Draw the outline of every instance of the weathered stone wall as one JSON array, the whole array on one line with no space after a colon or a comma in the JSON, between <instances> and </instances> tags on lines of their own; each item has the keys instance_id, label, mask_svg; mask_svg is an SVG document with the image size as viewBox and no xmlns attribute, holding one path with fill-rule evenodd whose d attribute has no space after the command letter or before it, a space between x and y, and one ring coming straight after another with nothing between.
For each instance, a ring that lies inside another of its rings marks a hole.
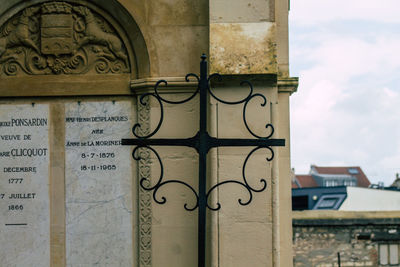
<instances>
[{"instance_id":1,"label":"weathered stone wall","mask_svg":"<svg viewBox=\"0 0 400 267\"><path fill-rule=\"evenodd\" d=\"M338 253L340 253L340 262L342 267L353 266L379 266L379 244L400 244L400 219L398 213L363 213L323 212L315 212L313 213L309 212L295 212L293 223L293 246L294 250L293 263L294 267L331 267L338 266Z\"/></svg>"},{"instance_id":2,"label":"weathered stone wall","mask_svg":"<svg viewBox=\"0 0 400 267\"><path fill-rule=\"evenodd\" d=\"M262 188L264 178L268 186L265 191L249 196L245 188L232 183L215 191L211 205L221 202L222 210L208 213L207 266L291 266L291 237L289 97L297 87L297 79L289 77L288 69L287 32L288 2L273 0L217 0L65 0L61 1L35 0L0 0L0 108L9 111L8 105L24 109L23 118L34 116L43 104L46 108L45 118L49 120L49 128L43 136L35 135L38 141L49 141L49 171L36 176L41 182L50 184L46 195L47 224L41 223L48 240L44 242L47 261L43 266L110 265L144 267L195 266L197 259L197 212L185 212L183 204L191 205L195 199L186 187L168 186L159 191L156 199L168 198L166 205L155 204L152 192L139 187L141 179L153 185L160 176L160 165L154 153L144 151L139 163L132 159L130 148L85 145L94 140L117 140L133 137L130 129L136 122L140 124L139 135L147 135L157 128L162 108L154 96L142 106L140 96L153 90L158 80L167 80L168 86L160 85L159 92L166 100L177 101L190 96L197 88L196 79L184 80L187 73L199 73L199 60L202 53L208 54L210 72L217 71L224 75L220 85L215 78L211 81L215 95L229 101L244 99L251 90L266 96L266 105L259 96L252 99L247 112L249 127L259 136L267 136L271 130L270 123L276 128L272 138L286 139L286 147L274 148L275 156L272 162L265 161L272 153L262 149L250 158L246 172L249 184L255 188ZM164 120L156 138L185 138L193 136L198 130L199 110L197 96L188 103L180 105L163 104ZM209 97L209 135L221 138L253 138L243 123L243 102L233 108ZM250 148L237 149L220 148L209 151L208 187L228 179L243 180L242 167ZM193 149L173 149L168 147L157 150L163 159L165 179L181 179L197 189L198 177L198 155ZM99 124L97 117L113 117L115 112L124 117L124 123ZM25 243L17 253L21 259L31 259L22 253L32 250ZM0 122L8 123L10 114L0 111ZM3 247L0 260L13 259ZM252 204L242 208L237 199L245 201L250 197ZM249 80L255 88L239 85L242 80ZM21 132L10 126L7 135ZM0 143L0 153L5 153L8 148ZM119 154L113 160L99 157ZM25 143L12 143L24 149ZM116 240L108 243L110 234ZM117 203L118 209L109 203ZM87 252L92 256L82 257ZM112 168L103 170L104 165Z\"/></svg>"}]
</instances>

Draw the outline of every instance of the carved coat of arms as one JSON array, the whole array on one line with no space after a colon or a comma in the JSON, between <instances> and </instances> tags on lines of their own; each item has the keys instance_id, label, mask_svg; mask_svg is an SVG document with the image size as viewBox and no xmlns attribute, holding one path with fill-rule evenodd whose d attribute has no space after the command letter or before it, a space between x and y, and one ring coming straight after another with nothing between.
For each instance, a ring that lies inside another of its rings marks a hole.
<instances>
[{"instance_id":1,"label":"carved coat of arms","mask_svg":"<svg viewBox=\"0 0 400 267\"><path fill-rule=\"evenodd\" d=\"M30 75L47 74L74 74L97 73L101 74L112 73L128 73L130 69L126 48L116 30L103 18L86 6L74 5L64 2L48 2L36 6L28 7L7 21L0 29L0 75L9 75L26 74Z\"/></svg>"}]
</instances>

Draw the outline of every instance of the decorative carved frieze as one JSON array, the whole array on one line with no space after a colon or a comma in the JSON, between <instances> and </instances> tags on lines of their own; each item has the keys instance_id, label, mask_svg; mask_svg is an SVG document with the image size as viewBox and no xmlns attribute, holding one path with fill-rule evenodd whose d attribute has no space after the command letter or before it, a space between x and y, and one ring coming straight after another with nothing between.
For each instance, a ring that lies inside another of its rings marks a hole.
<instances>
[{"instance_id":1,"label":"decorative carved frieze","mask_svg":"<svg viewBox=\"0 0 400 267\"><path fill-rule=\"evenodd\" d=\"M139 267L152 267L152 205L151 207L152 199L152 195L150 191L146 191L139 185ZM139 151L140 155L139 168L139 182L144 178L145 187L150 185L146 183L151 180L151 158L149 149L141 148ZM140 102L140 95L138 98L138 123L142 126L138 128L139 134L146 135L150 133L150 104L142 105ZM145 98L145 101L149 101L149 98Z\"/></svg>"},{"instance_id":2,"label":"decorative carved frieze","mask_svg":"<svg viewBox=\"0 0 400 267\"><path fill-rule=\"evenodd\" d=\"M127 51L119 35L112 25L96 12L85 6L72 4L64 2L48 2L26 8L7 21L0 29L0 75L37 75L60 74L78 74L95 73L100 74L129 73L130 69Z\"/></svg>"}]
</instances>

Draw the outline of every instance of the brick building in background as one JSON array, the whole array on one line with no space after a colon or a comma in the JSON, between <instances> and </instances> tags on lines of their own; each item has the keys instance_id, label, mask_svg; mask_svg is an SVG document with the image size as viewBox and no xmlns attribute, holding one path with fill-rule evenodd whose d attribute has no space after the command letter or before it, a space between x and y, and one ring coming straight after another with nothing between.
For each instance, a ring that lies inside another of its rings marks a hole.
<instances>
[{"instance_id":1,"label":"brick building in background","mask_svg":"<svg viewBox=\"0 0 400 267\"><path fill-rule=\"evenodd\" d=\"M385 266L400 266L400 192L398 186L399 176L390 187L372 185L360 167L321 167L312 165L308 175L293 175L292 180L293 235L294 267L309 267L364 266L378 267Z\"/></svg>"},{"instance_id":2,"label":"brick building in background","mask_svg":"<svg viewBox=\"0 0 400 267\"><path fill-rule=\"evenodd\" d=\"M322 187L347 186L365 187L366 188L371 185L370 181L359 166L339 167L322 167L314 165L311 165L309 174L303 175L295 175L292 180L292 188L299 188Z\"/></svg>"}]
</instances>

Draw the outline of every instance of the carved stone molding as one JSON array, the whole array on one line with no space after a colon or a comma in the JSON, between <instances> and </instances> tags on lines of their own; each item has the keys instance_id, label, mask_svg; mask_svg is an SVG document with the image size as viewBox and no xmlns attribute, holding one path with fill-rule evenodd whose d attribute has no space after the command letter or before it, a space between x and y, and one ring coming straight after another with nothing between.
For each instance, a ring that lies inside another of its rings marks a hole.
<instances>
[{"instance_id":1,"label":"carved stone molding","mask_svg":"<svg viewBox=\"0 0 400 267\"><path fill-rule=\"evenodd\" d=\"M162 86L158 87L158 91L164 93L193 93L197 90L198 85L197 81L192 80L186 81L185 77L151 77L147 78L132 80L130 86L131 90L137 94L142 94L154 91L154 87L159 80L164 80L168 82L168 86Z\"/></svg>"},{"instance_id":2,"label":"carved stone molding","mask_svg":"<svg viewBox=\"0 0 400 267\"><path fill-rule=\"evenodd\" d=\"M291 94L297 91L299 81L298 77L290 77L286 78L279 78L278 81L278 88L279 92L286 92Z\"/></svg>"},{"instance_id":3,"label":"carved stone molding","mask_svg":"<svg viewBox=\"0 0 400 267\"><path fill-rule=\"evenodd\" d=\"M151 207L152 199L151 192L145 190L139 185L139 267L152 267L152 205ZM150 150L142 148L139 151L141 160L139 161L138 172L139 177L138 182L145 178L145 181L151 181L151 163ZM138 123L142 126L138 128L138 134L145 136L150 133L150 105L142 105L139 100L140 96L138 96ZM144 186L151 186L145 183ZM146 101L150 101L147 97Z\"/></svg>"},{"instance_id":4,"label":"carved stone molding","mask_svg":"<svg viewBox=\"0 0 400 267\"><path fill-rule=\"evenodd\" d=\"M0 76L66 74L97 74L130 73L130 68L127 50L114 27L100 15L88 7L65 2L47 2L26 8L8 20L0 29Z\"/></svg>"}]
</instances>

